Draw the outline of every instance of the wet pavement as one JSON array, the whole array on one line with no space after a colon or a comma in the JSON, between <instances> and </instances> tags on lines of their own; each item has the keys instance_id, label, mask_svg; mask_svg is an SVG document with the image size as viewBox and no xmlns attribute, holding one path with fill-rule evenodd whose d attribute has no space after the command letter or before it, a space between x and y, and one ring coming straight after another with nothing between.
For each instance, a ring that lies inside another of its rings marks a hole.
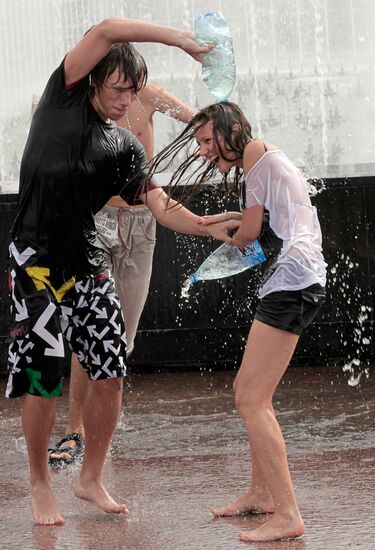
<instances>
[{"instance_id":1,"label":"wet pavement","mask_svg":"<svg viewBox=\"0 0 375 550\"><path fill-rule=\"evenodd\" d=\"M301 511L306 524L306 534L298 540L248 544L239 541L239 531L259 525L265 516L213 519L209 511L211 506L223 505L247 489L250 472L246 434L234 407L231 386L235 372L172 372L164 374L132 374L127 378L123 412L106 465L106 478L113 495L127 504L130 511L128 519L106 515L97 511L93 506L75 499L72 492L72 483L77 476L79 464L51 474L59 507L66 520L65 526L43 527L33 525L29 503L27 455L19 415L22 400L8 400L4 398L5 379L0 382L0 426L2 437L0 451L0 548L36 550L84 549L171 550L232 550L249 547L268 550L285 549L332 550L348 549L369 550L375 547L375 400L374 367L367 379L364 375L359 386L351 387L341 367L290 368L275 396L275 408L287 442L291 470ZM67 410L67 389L58 404L58 417L51 444L63 433Z\"/></svg>"}]
</instances>

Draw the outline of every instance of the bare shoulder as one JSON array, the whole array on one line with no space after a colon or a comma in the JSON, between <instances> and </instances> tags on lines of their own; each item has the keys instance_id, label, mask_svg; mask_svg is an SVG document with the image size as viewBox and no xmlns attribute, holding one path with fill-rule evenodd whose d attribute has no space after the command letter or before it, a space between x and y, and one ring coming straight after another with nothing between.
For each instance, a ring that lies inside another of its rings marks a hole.
<instances>
[{"instance_id":1,"label":"bare shoulder","mask_svg":"<svg viewBox=\"0 0 375 550\"><path fill-rule=\"evenodd\" d=\"M277 147L269 143L259 140L254 139L249 142L246 146L244 151L243 162L244 173L247 174L251 169L267 151L277 150Z\"/></svg>"}]
</instances>

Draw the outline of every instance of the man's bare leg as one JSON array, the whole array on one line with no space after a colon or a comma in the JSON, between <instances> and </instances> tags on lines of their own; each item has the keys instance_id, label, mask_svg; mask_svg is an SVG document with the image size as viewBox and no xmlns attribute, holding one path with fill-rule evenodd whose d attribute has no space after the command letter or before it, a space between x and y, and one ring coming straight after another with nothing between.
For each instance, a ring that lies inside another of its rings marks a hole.
<instances>
[{"instance_id":1,"label":"man's bare leg","mask_svg":"<svg viewBox=\"0 0 375 550\"><path fill-rule=\"evenodd\" d=\"M95 503L99 508L108 513L122 513L127 514L128 510L124 504L118 504L109 494L103 483L104 464L112 437L120 412L122 401L123 378L112 378L107 380L95 381L90 381L88 390L85 398L83 416L86 438L84 459L79 479L75 486L75 495L79 498Z\"/></svg>"},{"instance_id":2,"label":"man's bare leg","mask_svg":"<svg viewBox=\"0 0 375 550\"><path fill-rule=\"evenodd\" d=\"M47 451L48 445L54 422L56 409L56 402L55 398L40 397L26 394L22 410L22 422L28 451L30 471L30 479L32 499L32 509L35 523L41 525L60 525L64 524L64 520L57 507L52 490L50 482L50 476L48 468Z\"/></svg>"},{"instance_id":3,"label":"man's bare leg","mask_svg":"<svg viewBox=\"0 0 375 550\"><path fill-rule=\"evenodd\" d=\"M89 386L89 379L85 371L81 366L77 358L76 354L72 353L69 388L69 401L68 424L67 423L65 434L77 433L84 437L85 435L83 420L83 405ZM71 456L67 453L62 453L57 452L49 454L52 459L71 461ZM64 442L63 446L74 448L78 445L75 440L72 440Z\"/></svg>"}]
</instances>

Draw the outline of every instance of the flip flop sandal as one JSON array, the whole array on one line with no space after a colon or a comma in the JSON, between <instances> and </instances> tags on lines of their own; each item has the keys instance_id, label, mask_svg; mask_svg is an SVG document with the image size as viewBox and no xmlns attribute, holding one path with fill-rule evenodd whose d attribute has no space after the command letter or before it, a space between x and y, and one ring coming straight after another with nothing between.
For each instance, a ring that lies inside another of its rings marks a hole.
<instances>
[{"instance_id":1,"label":"flip flop sandal","mask_svg":"<svg viewBox=\"0 0 375 550\"><path fill-rule=\"evenodd\" d=\"M55 443L55 447L48 449L49 456L48 460L50 465L68 465L74 462L75 459L83 455L84 447L84 438L80 434L76 433L71 433L66 435ZM69 454L70 458L63 458L51 457L51 453L65 453ZM64 447L63 444L69 441L76 441L76 447Z\"/></svg>"}]
</instances>

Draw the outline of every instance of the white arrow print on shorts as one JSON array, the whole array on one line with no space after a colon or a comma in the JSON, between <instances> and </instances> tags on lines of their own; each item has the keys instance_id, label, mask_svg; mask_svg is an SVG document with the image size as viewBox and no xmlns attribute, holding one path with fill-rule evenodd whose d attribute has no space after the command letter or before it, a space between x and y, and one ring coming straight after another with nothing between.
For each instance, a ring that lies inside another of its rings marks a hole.
<instances>
[{"instance_id":1,"label":"white arrow print on shorts","mask_svg":"<svg viewBox=\"0 0 375 550\"><path fill-rule=\"evenodd\" d=\"M113 378L117 375L116 371L110 371L108 368L109 364L112 362L112 358L108 358L104 365L102 366L100 372L99 370L93 378L94 380L98 378L101 374L103 372L104 372L109 375L108 376L109 378Z\"/></svg>"},{"instance_id":2,"label":"white arrow print on shorts","mask_svg":"<svg viewBox=\"0 0 375 550\"><path fill-rule=\"evenodd\" d=\"M88 305L88 303L84 295L83 295L81 296L80 297L77 305L77 309L80 308L87 307Z\"/></svg>"},{"instance_id":3,"label":"white arrow print on shorts","mask_svg":"<svg viewBox=\"0 0 375 550\"><path fill-rule=\"evenodd\" d=\"M114 320L117 316L119 312L117 311L115 311L112 316L109 322L110 322L115 329L115 334L120 334L121 332L121 324L115 322Z\"/></svg>"},{"instance_id":4,"label":"white arrow print on shorts","mask_svg":"<svg viewBox=\"0 0 375 550\"><path fill-rule=\"evenodd\" d=\"M16 274L14 270L11 271L12 287L12 297L15 307L16 312L15 317L16 322L26 319L28 317L28 313L25 301L25 299L21 299L21 303L17 301L14 290L15 286L15 280Z\"/></svg>"},{"instance_id":5,"label":"white arrow print on shorts","mask_svg":"<svg viewBox=\"0 0 375 550\"><path fill-rule=\"evenodd\" d=\"M95 365L100 365L100 356L99 354L95 354L93 353L93 349L96 344L95 340L93 343L92 341L91 349L90 347L89 353L92 358L92 363Z\"/></svg>"},{"instance_id":6,"label":"white arrow print on shorts","mask_svg":"<svg viewBox=\"0 0 375 550\"><path fill-rule=\"evenodd\" d=\"M34 344L32 342L28 341L26 341L24 347L22 347L22 344L19 344L19 352L21 353L25 353L28 349L32 349L34 346Z\"/></svg>"},{"instance_id":7,"label":"white arrow print on shorts","mask_svg":"<svg viewBox=\"0 0 375 550\"><path fill-rule=\"evenodd\" d=\"M102 340L104 336L110 329L111 328L107 326L105 327L104 328L100 334L95 330L95 325L91 325L86 327L91 337L93 337L93 336L99 339L100 340Z\"/></svg>"},{"instance_id":8,"label":"white arrow print on shorts","mask_svg":"<svg viewBox=\"0 0 375 550\"><path fill-rule=\"evenodd\" d=\"M84 354L82 351L78 351L77 356L78 361L82 364L83 364L86 358L85 352Z\"/></svg>"},{"instance_id":9,"label":"white arrow print on shorts","mask_svg":"<svg viewBox=\"0 0 375 550\"><path fill-rule=\"evenodd\" d=\"M45 355L47 356L64 357L64 353L63 338L61 333L58 334L57 340L45 327L48 322L56 310L56 306L54 304L50 303L47 307L34 326L32 330L52 347L45 349Z\"/></svg>"},{"instance_id":10,"label":"white arrow print on shorts","mask_svg":"<svg viewBox=\"0 0 375 550\"><path fill-rule=\"evenodd\" d=\"M100 299L100 297L96 297L91 307L91 310L95 311L97 314L97 316L96 317L100 319L107 319L108 317L108 315L105 307L101 308L96 307Z\"/></svg>"},{"instance_id":11,"label":"white arrow print on shorts","mask_svg":"<svg viewBox=\"0 0 375 550\"><path fill-rule=\"evenodd\" d=\"M8 397L11 395L13 387L13 372L9 374L6 390L6 397ZM16 368L14 369L14 373L20 372L20 369Z\"/></svg>"},{"instance_id":12,"label":"white arrow print on shorts","mask_svg":"<svg viewBox=\"0 0 375 550\"><path fill-rule=\"evenodd\" d=\"M35 250L30 247L27 247L21 254L14 245L13 241L10 245L10 251L12 255L16 261L19 266L23 265L34 253L35 255Z\"/></svg>"},{"instance_id":13,"label":"white arrow print on shorts","mask_svg":"<svg viewBox=\"0 0 375 550\"><path fill-rule=\"evenodd\" d=\"M72 333L73 331L73 327L69 327L68 329L62 327L63 329L64 335L67 341L70 342L71 340Z\"/></svg>"},{"instance_id":14,"label":"white arrow print on shorts","mask_svg":"<svg viewBox=\"0 0 375 550\"><path fill-rule=\"evenodd\" d=\"M93 290L93 293L99 293L104 295L106 293L110 283L108 281L107 283L102 286L104 287L98 287Z\"/></svg>"},{"instance_id":15,"label":"white arrow print on shorts","mask_svg":"<svg viewBox=\"0 0 375 550\"><path fill-rule=\"evenodd\" d=\"M8 358L9 364L12 364L14 369L18 363L20 359L20 355L17 354L17 352L12 352L11 349L9 349L8 354ZM19 370L18 368L17 370Z\"/></svg>"},{"instance_id":16,"label":"white arrow print on shorts","mask_svg":"<svg viewBox=\"0 0 375 550\"><path fill-rule=\"evenodd\" d=\"M120 344L117 348L113 345L114 341L112 340L105 340L107 341L103 341L103 344L105 352L112 351L116 356L119 354L121 347L121 345Z\"/></svg>"},{"instance_id":17,"label":"white arrow print on shorts","mask_svg":"<svg viewBox=\"0 0 375 550\"><path fill-rule=\"evenodd\" d=\"M63 305L60 306L62 317L67 318L68 318L72 315L73 311L73 308Z\"/></svg>"},{"instance_id":18,"label":"white arrow print on shorts","mask_svg":"<svg viewBox=\"0 0 375 550\"><path fill-rule=\"evenodd\" d=\"M65 306L61 306L61 310L60 323L62 329L63 335L68 329L67 336L68 341L69 339L68 333L70 335L72 331L72 327L69 328L69 316L71 316L73 312L72 308Z\"/></svg>"},{"instance_id":19,"label":"white arrow print on shorts","mask_svg":"<svg viewBox=\"0 0 375 550\"><path fill-rule=\"evenodd\" d=\"M83 285L83 281L79 281L75 286L76 286L76 290L85 293L88 291L90 284L90 280L89 278L86 282L85 286Z\"/></svg>"},{"instance_id":20,"label":"white arrow print on shorts","mask_svg":"<svg viewBox=\"0 0 375 550\"><path fill-rule=\"evenodd\" d=\"M109 302L110 300L111 305L115 304L115 305L119 306L120 303L118 298L116 294L112 292L108 294Z\"/></svg>"},{"instance_id":21,"label":"white arrow print on shorts","mask_svg":"<svg viewBox=\"0 0 375 550\"><path fill-rule=\"evenodd\" d=\"M83 320L82 320L77 317L77 316L75 317L76 321L74 321L75 326L85 326L87 321L89 318L91 314L89 312Z\"/></svg>"}]
</instances>

